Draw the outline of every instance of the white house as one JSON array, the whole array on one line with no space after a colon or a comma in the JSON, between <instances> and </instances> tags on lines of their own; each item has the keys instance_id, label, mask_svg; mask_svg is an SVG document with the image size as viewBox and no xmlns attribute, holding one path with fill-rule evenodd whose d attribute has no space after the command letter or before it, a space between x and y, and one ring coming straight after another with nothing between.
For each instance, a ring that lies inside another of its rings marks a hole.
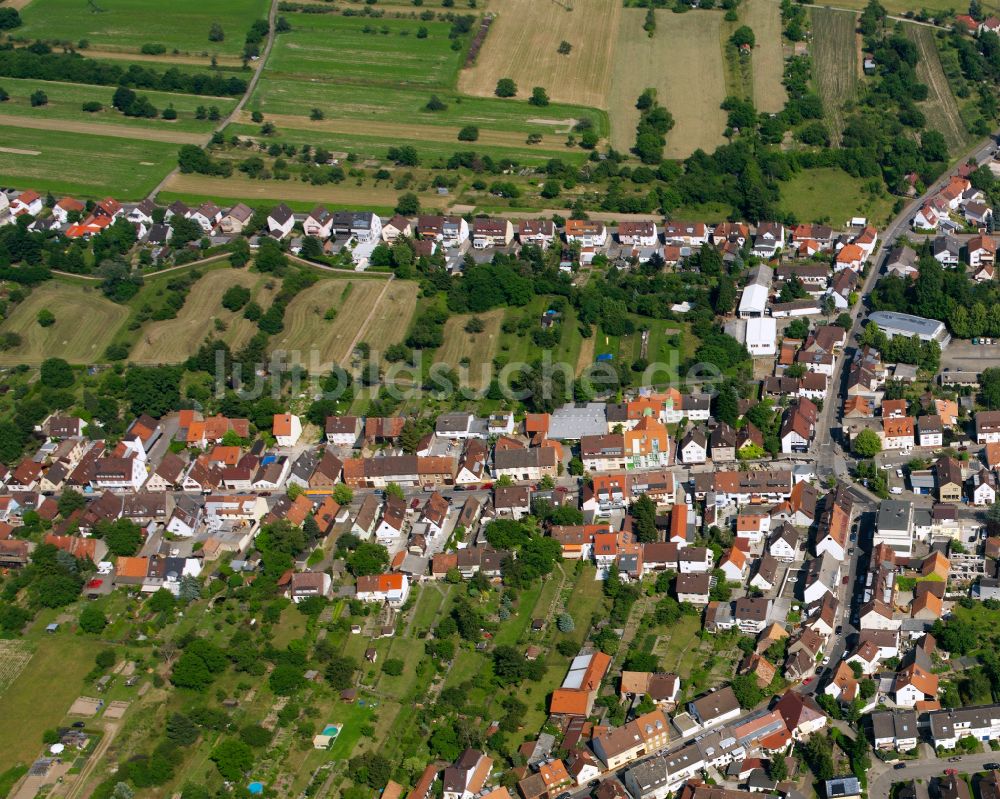
<instances>
[{"instance_id":1,"label":"white house","mask_svg":"<svg viewBox=\"0 0 1000 799\"><path fill-rule=\"evenodd\" d=\"M681 460L684 464L697 464L704 463L707 458L707 440L704 431L699 428L692 428L683 438L679 448Z\"/></svg>"},{"instance_id":2,"label":"white house","mask_svg":"<svg viewBox=\"0 0 1000 799\"><path fill-rule=\"evenodd\" d=\"M205 203L194 211L189 218L200 226L205 233L210 233L222 219L222 210L217 206L211 203Z\"/></svg>"},{"instance_id":3,"label":"white house","mask_svg":"<svg viewBox=\"0 0 1000 799\"><path fill-rule=\"evenodd\" d=\"M331 234L333 223L333 216L323 205L317 205L309 214L304 221L303 226L303 233L307 236L311 236L325 240L329 238Z\"/></svg>"},{"instance_id":4,"label":"white house","mask_svg":"<svg viewBox=\"0 0 1000 799\"><path fill-rule=\"evenodd\" d=\"M294 214L288 206L282 203L270 211L267 217L267 223L269 231L278 238L283 238L291 233L295 223Z\"/></svg>"},{"instance_id":5,"label":"white house","mask_svg":"<svg viewBox=\"0 0 1000 799\"><path fill-rule=\"evenodd\" d=\"M302 433L302 427L301 422L298 416L291 414L275 414L273 418L273 433L279 447L291 447L295 445L299 439Z\"/></svg>"},{"instance_id":6,"label":"white house","mask_svg":"<svg viewBox=\"0 0 1000 799\"><path fill-rule=\"evenodd\" d=\"M401 573L384 574L358 577L356 584L356 598L365 602L385 602L394 606L399 606L405 603L410 591L409 577Z\"/></svg>"},{"instance_id":7,"label":"white house","mask_svg":"<svg viewBox=\"0 0 1000 799\"><path fill-rule=\"evenodd\" d=\"M655 246L658 242L658 236L655 222L648 220L641 221L624 221L619 224L618 235L620 244L647 247Z\"/></svg>"},{"instance_id":8,"label":"white house","mask_svg":"<svg viewBox=\"0 0 1000 799\"><path fill-rule=\"evenodd\" d=\"M773 357L776 353L776 319L769 317L758 317L746 319L746 333L745 342L748 352L754 357Z\"/></svg>"},{"instance_id":9,"label":"white house","mask_svg":"<svg viewBox=\"0 0 1000 799\"><path fill-rule=\"evenodd\" d=\"M982 468L978 475L974 475L972 479L973 487L972 495L973 499L973 504L977 506L985 506L994 504L996 500L996 493L997 483L994 473Z\"/></svg>"},{"instance_id":10,"label":"white house","mask_svg":"<svg viewBox=\"0 0 1000 799\"><path fill-rule=\"evenodd\" d=\"M36 217L44 209L44 203L42 198L35 190L25 190L18 195L10 204L9 208L11 216L17 216L26 213Z\"/></svg>"}]
</instances>

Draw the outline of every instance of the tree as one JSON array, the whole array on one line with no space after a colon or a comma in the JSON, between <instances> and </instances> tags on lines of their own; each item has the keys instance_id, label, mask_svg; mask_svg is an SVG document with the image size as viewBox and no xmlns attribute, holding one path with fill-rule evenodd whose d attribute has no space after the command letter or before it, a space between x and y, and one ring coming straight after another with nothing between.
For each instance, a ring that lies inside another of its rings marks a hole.
<instances>
[{"instance_id":1,"label":"tree","mask_svg":"<svg viewBox=\"0 0 1000 799\"><path fill-rule=\"evenodd\" d=\"M335 654L331 658L326 667L325 672L325 676L330 685L333 690L340 691L350 688L353 683L354 674L357 669L357 664L353 659L345 655Z\"/></svg>"},{"instance_id":2,"label":"tree","mask_svg":"<svg viewBox=\"0 0 1000 799\"><path fill-rule=\"evenodd\" d=\"M214 762L222 777L230 781L240 780L253 766L254 756L250 747L242 741L230 738L224 740L215 747L210 754L210 759Z\"/></svg>"},{"instance_id":3,"label":"tree","mask_svg":"<svg viewBox=\"0 0 1000 799\"><path fill-rule=\"evenodd\" d=\"M751 674L746 674L734 677L731 682L731 686L739 704L745 709L750 709L756 706L765 698L765 694L757 685L756 677Z\"/></svg>"},{"instance_id":4,"label":"tree","mask_svg":"<svg viewBox=\"0 0 1000 799\"><path fill-rule=\"evenodd\" d=\"M424 110L431 112L439 112L447 110L447 106L436 94L432 94L430 98L424 107Z\"/></svg>"},{"instance_id":5,"label":"tree","mask_svg":"<svg viewBox=\"0 0 1000 799\"><path fill-rule=\"evenodd\" d=\"M249 288L241 285L233 285L225 291L221 300L223 307L231 311L237 311L244 307L251 298L251 292Z\"/></svg>"},{"instance_id":6,"label":"tree","mask_svg":"<svg viewBox=\"0 0 1000 799\"><path fill-rule=\"evenodd\" d=\"M79 616L79 626L85 632L92 634L97 634L103 631L108 624L108 620L104 613L95 605L91 604L86 606Z\"/></svg>"},{"instance_id":7,"label":"tree","mask_svg":"<svg viewBox=\"0 0 1000 799\"><path fill-rule=\"evenodd\" d=\"M633 504L632 513L635 533L639 541L643 543L648 543L656 541L658 537L658 532L656 528L656 504L645 492L639 496Z\"/></svg>"},{"instance_id":8,"label":"tree","mask_svg":"<svg viewBox=\"0 0 1000 799\"><path fill-rule=\"evenodd\" d=\"M861 457L868 458L874 457L882 448L882 443L877 433L873 429L865 428L859 432L852 443L852 450Z\"/></svg>"},{"instance_id":9,"label":"tree","mask_svg":"<svg viewBox=\"0 0 1000 799\"><path fill-rule=\"evenodd\" d=\"M30 105L33 107L47 106L48 102L47 94L41 90L37 90L30 95Z\"/></svg>"},{"instance_id":10,"label":"tree","mask_svg":"<svg viewBox=\"0 0 1000 799\"><path fill-rule=\"evenodd\" d=\"M496 96L504 98L514 97L517 93L517 86L514 80L510 78L502 78L497 83L495 91Z\"/></svg>"},{"instance_id":11,"label":"tree","mask_svg":"<svg viewBox=\"0 0 1000 799\"><path fill-rule=\"evenodd\" d=\"M36 320L38 325L44 328L52 326L55 322L56 318L50 310L46 309L42 309L37 313Z\"/></svg>"},{"instance_id":12,"label":"tree","mask_svg":"<svg viewBox=\"0 0 1000 799\"><path fill-rule=\"evenodd\" d=\"M361 542L354 551L347 559L346 564L349 571L356 576L364 576L382 573L389 562L388 552L384 546L371 542Z\"/></svg>"},{"instance_id":13,"label":"tree","mask_svg":"<svg viewBox=\"0 0 1000 799\"><path fill-rule=\"evenodd\" d=\"M168 717L166 723L166 738L170 741L178 746L187 746L195 742L200 737L200 730L197 724L188 716L178 712L175 712Z\"/></svg>"},{"instance_id":14,"label":"tree","mask_svg":"<svg viewBox=\"0 0 1000 799\"><path fill-rule=\"evenodd\" d=\"M477 141L479 137L479 130L477 126L471 125L467 125L460 129L457 137L459 141L465 141L470 142Z\"/></svg>"},{"instance_id":15,"label":"tree","mask_svg":"<svg viewBox=\"0 0 1000 799\"><path fill-rule=\"evenodd\" d=\"M256 748L266 747L271 741L273 737L272 732L258 724L249 724L240 729L240 739L249 746Z\"/></svg>"},{"instance_id":16,"label":"tree","mask_svg":"<svg viewBox=\"0 0 1000 799\"><path fill-rule=\"evenodd\" d=\"M409 192L399 196L395 210L396 213L405 216L412 216L418 214L421 208L419 199L416 194Z\"/></svg>"},{"instance_id":17,"label":"tree","mask_svg":"<svg viewBox=\"0 0 1000 799\"><path fill-rule=\"evenodd\" d=\"M222 26L217 22L211 24L208 36L208 40L212 42L220 42L224 41L225 35Z\"/></svg>"},{"instance_id":18,"label":"tree","mask_svg":"<svg viewBox=\"0 0 1000 799\"><path fill-rule=\"evenodd\" d=\"M61 358L54 357L44 360L41 366L39 378L42 385L51 388L67 388L73 385L75 378L72 368L68 362Z\"/></svg>"},{"instance_id":19,"label":"tree","mask_svg":"<svg viewBox=\"0 0 1000 799\"><path fill-rule=\"evenodd\" d=\"M274 694L281 696L289 696L295 693L305 685L306 680L300 667L287 663L279 663L270 674L268 684Z\"/></svg>"},{"instance_id":20,"label":"tree","mask_svg":"<svg viewBox=\"0 0 1000 799\"><path fill-rule=\"evenodd\" d=\"M19 634L27 623L32 618L32 614L26 609L16 605L3 603L5 604L0 604L0 629L7 633Z\"/></svg>"},{"instance_id":21,"label":"tree","mask_svg":"<svg viewBox=\"0 0 1000 799\"><path fill-rule=\"evenodd\" d=\"M528 102L533 105L539 107L544 107L549 105L550 100L544 87L537 86L532 89L532 94Z\"/></svg>"},{"instance_id":22,"label":"tree","mask_svg":"<svg viewBox=\"0 0 1000 799\"><path fill-rule=\"evenodd\" d=\"M568 55L572 50L572 44L565 40L562 40L557 48L557 52L562 55Z\"/></svg>"},{"instance_id":23,"label":"tree","mask_svg":"<svg viewBox=\"0 0 1000 799\"><path fill-rule=\"evenodd\" d=\"M311 121L320 121L324 119L325 115L323 111L319 108L313 108L311 109L309 117Z\"/></svg>"},{"instance_id":24,"label":"tree","mask_svg":"<svg viewBox=\"0 0 1000 799\"><path fill-rule=\"evenodd\" d=\"M1000 410L1000 368L994 367L984 369L980 378L981 400L984 405L990 410Z\"/></svg>"},{"instance_id":25,"label":"tree","mask_svg":"<svg viewBox=\"0 0 1000 799\"><path fill-rule=\"evenodd\" d=\"M147 605L150 610L156 613L165 613L173 611L176 601L172 592L164 588L160 588L150 596Z\"/></svg>"},{"instance_id":26,"label":"tree","mask_svg":"<svg viewBox=\"0 0 1000 799\"><path fill-rule=\"evenodd\" d=\"M391 676L399 676L403 673L404 667L404 660L397 658L390 658L383 663L383 672Z\"/></svg>"},{"instance_id":27,"label":"tree","mask_svg":"<svg viewBox=\"0 0 1000 799\"><path fill-rule=\"evenodd\" d=\"M333 494L333 498L339 505L343 506L349 504L353 498L353 492L351 488L345 484L338 484L334 487Z\"/></svg>"},{"instance_id":28,"label":"tree","mask_svg":"<svg viewBox=\"0 0 1000 799\"><path fill-rule=\"evenodd\" d=\"M102 538L112 554L119 556L132 556L139 550L144 539L142 529L129 519L119 519L114 522L103 520L97 523L94 528L95 537Z\"/></svg>"},{"instance_id":29,"label":"tree","mask_svg":"<svg viewBox=\"0 0 1000 799\"><path fill-rule=\"evenodd\" d=\"M739 27L733 34L730 41L738 48L746 46L753 48L755 45L755 36L753 30L748 26L744 25Z\"/></svg>"},{"instance_id":30,"label":"tree","mask_svg":"<svg viewBox=\"0 0 1000 799\"><path fill-rule=\"evenodd\" d=\"M779 752L774 752L768 763L768 772L771 779L776 782L784 782L788 777L788 771L785 756Z\"/></svg>"},{"instance_id":31,"label":"tree","mask_svg":"<svg viewBox=\"0 0 1000 799\"><path fill-rule=\"evenodd\" d=\"M563 612L557 618L557 627L561 633L569 633L574 631L575 627L575 623L572 616L570 614Z\"/></svg>"},{"instance_id":32,"label":"tree","mask_svg":"<svg viewBox=\"0 0 1000 799\"><path fill-rule=\"evenodd\" d=\"M18 10L13 8L5 7L0 9L0 30L11 30L21 26L22 22Z\"/></svg>"}]
</instances>

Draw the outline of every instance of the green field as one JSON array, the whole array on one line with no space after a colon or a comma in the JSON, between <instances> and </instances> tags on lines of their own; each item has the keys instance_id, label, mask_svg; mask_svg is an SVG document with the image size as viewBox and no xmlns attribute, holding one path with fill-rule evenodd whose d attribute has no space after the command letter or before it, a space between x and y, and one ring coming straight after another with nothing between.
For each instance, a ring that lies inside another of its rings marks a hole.
<instances>
[{"instance_id":1,"label":"green field","mask_svg":"<svg viewBox=\"0 0 1000 799\"><path fill-rule=\"evenodd\" d=\"M283 15L293 29L278 36L266 68L271 75L295 75L308 82L317 82L319 76L335 78L338 82L359 83L367 87L382 83L396 87L406 85L441 86L454 84L462 55L452 49L448 35L450 25L446 22L349 17L331 14L291 14ZM302 103L309 103L309 95L299 96ZM418 38L417 31L426 31L426 38Z\"/></svg>"},{"instance_id":2,"label":"green field","mask_svg":"<svg viewBox=\"0 0 1000 799\"><path fill-rule=\"evenodd\" d=\"M58 119L88 123L114 124L134 128L154 128L164 131L180 131L210 133L216 123L208 120L195 120L195 108L215 106L223 117L229 114L235 105L235 99L140 90L160 112L172 104L179 117L172 121L125 116L111 107L111 100L116 88L49 81L18 79L3 77L2 86L11 96L0 108L0 113L42 119ZM45 106L32 107L29 100L31 94L37 90L43 90L49 99ZM83 102L98 101L105 107L102 111L94 113L84 112L81 107Z\"/></svg>"},{"instance_id":3,"label":"green field","mask_svg":"<svg viewBox=\"0 0 1000 799\"><path fill-rule=\"evenodd\" d=\"M171 143L74 133L61 130L32 130L0 125L0 172L6 183L40 191L62 192L94 197L114 196L121 201L140 199L152 189L175 162L178 146Z\"/></svg>"},{"instance_id":4,"label":"green field","mask_svg":"<svg viewBox=\"0 0 1000 799\"><path fill-rule=\"evenodd\" d=\"M947 79L939 55L934 31L926 26L904 25L905 31L908 38L916 44L919 52L919 60L917 66L917 78L928 87L928 99L919 105L926 115L928 128L942 132L951 154L956 154L966 149L972 142L974 137L969 134L962 119L961 111Z\"/></svg>"},{"instance_id":5,"label":"green field","mask_svg":"<svg viewBox=\"0 0 1000 799\"><path fill-rule=\"evenodd\" d=\"M827 124L830 130L834 143L839 143L844 123L843 104L855 97L859 80L858 45L855 30L857 16L853 13L827 8L812 7L810 11L814 34L811 52L813 67L813 80L822 99Z\"/></svg>"},{"instance_id":6,"label":"green field","mask_svg":"<svg viewBox=\"0 0 1000 799\"><path fill-rule=\"evenodd\" d=\"M9 688L0 697L4 707L4 722L0 727L0 749L3 753L4 768L19 763L29 763L42 753L42 732L58 725L75 699L81 694L82 679L93 667L95 655L102 646L97 642L76 637L69 633L60 633L33 641L35 653L25 669Z\"/></svg>"},{"instance_id":7,"label":"green field","mask_svg":"<svg viewBox=\"0 0 1000 799\"><path fill-rule=\"evenodd\" d=\"M518 321L526 317L533 322L530 330L520 335L516 332L501 332L496 355L501 356L509 363L530 363L541 356L541 352L532 339L531 333L538 325L542 314L548 309L549 297L537 296L525 307L508 309L505 316L505 321ZM577 322L574 308L567 307L563 313L561 341L551 352L552 363L568 363L570 367L575 370L583 340Z\"/></svg>"},{"instance_id":8,"label":"green field","mask_svg":"<svg viewBox=\"0 0 1000 799\"><path fill-rule=\"evenodd\" d=\"M17 35L24 38L66 41L75 44L84 38L93 47L114 50L139 50L144 43L164 44L168 52L175 50L197 54L202 52L237 55L242 51L245 36L253 20L267 17L267 0L214 0L210 4L199 0L178 0L153 7L147 0L101 0L93 5L102 11L96 14L86 3L76 0L34 0L20 12L24 23L17 31ZM208 37L210 26L216 22L222 25L225 37L223 42L209 42Z\"/></svg>"},{"instance_id":9,"label":"green field","mask_svg":"<svg viewBox=\"0 0 1000 799\"><path fill-rule=\"evenodd\" d=\"M853 177L838 168L822 168L799 172L790 180L781 184L782 206L802 222L826 220L834 226L840 225L853 216L866 216L875 224L883 223L891 212L892 200L886 196L874 198L864 191L864 181Z\"/></svg>"}]
</instances>

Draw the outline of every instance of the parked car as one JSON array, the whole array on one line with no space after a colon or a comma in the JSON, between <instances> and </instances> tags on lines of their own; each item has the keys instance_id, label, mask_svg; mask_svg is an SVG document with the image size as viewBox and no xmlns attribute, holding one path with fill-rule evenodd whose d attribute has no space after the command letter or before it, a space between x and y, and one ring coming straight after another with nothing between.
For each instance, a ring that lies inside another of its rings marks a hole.
<instances>
[{"instance_id":1,"label":"parked car","mask_svg":"<svg viewBox=\"0 0 1000 799\"><path fill-rule=\"evenodd\" d=\"M896 468L895 473L897 477L902 479L903 477L903 473L902 469L897 469Z\"/></svg>"},{"instance_id":2,"label":"parked car","mask_svg":"<svg viewBox=\"0 0 1000 799\"><path fill-rule=\"evenodd\" d=\"M962 758L959 756L953 756L948 758L948 762L957 762L961 761Z\"/></svg>"},{"instance_id":3,"label":"parked car","mask_svg":"<svg viewBox=\"0 0 1000 799\"><path fill-rule=\"evenodd\" d=\"M995 762L992 762L984 764L984 768L987 770L996 770L1000 769L1000 763Z\"/></svg>"},{"instance_id":4,"label":"parked car","mask_svg":"<svg viewBox=\"0 0 1000 799\"><path fill-rule=\"evenodd\" d=\"M894 771L895 770L901 770L906 768L906 763L898 763L893 766Z\"/></svg>"}]
</instances>

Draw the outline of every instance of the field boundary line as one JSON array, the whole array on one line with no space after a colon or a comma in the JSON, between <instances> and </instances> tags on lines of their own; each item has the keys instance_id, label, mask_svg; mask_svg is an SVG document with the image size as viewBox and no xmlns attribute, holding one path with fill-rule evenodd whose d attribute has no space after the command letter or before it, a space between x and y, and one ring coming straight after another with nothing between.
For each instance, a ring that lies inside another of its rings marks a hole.
<instances>
[{"instance_id":1,"label":"field boundary line","mask_svg":"<svg viewBox=\"0 0 1000 799\"><path fill-rule=\"evenodd\" d=\"M349 358L363 335L367 330L376 311L381 304L389 287L394 279L395 275L391 275L382 288L370 314L363 325L358 330L347 351L345 358Z\"/></svg>"},{"instance_id":2,"label":"field boundary line","mask_svg":"<svg viewBox=\"0 0 1000 799\"><path fill-rule=\"evenodd\" d=\"M0 126L33 130L66 132L84 135L131 139L144 138L150 141L181 145L197 143L203 139L202 134L157 129L152 127L127 126L110 123L78 121L48 117L37 117L0 113Z\"/></svg>"}]
</instances>

